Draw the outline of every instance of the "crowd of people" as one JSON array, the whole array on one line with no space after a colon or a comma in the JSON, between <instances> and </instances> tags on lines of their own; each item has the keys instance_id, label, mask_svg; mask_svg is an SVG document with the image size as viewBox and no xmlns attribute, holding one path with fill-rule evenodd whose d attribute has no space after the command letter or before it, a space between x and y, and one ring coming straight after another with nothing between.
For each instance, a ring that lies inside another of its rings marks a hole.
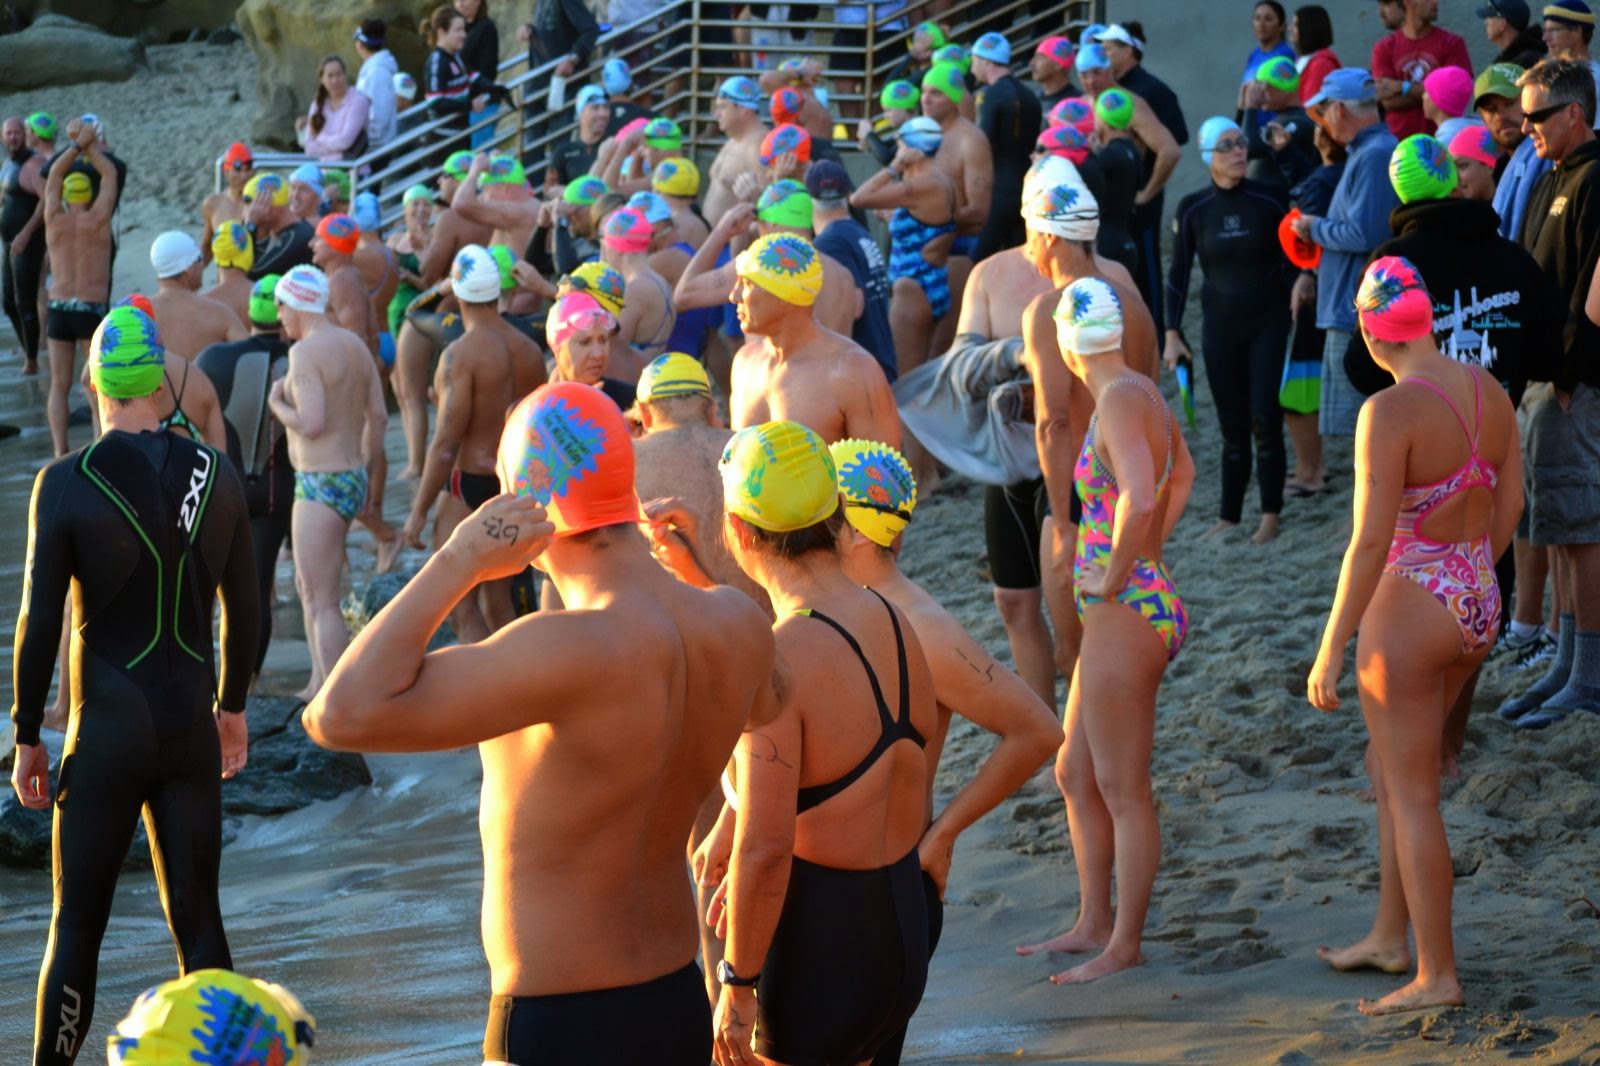
<instances>
[{"instance_id":1,"label":"crowd of people","mask_svg":"<svg viewBox=\"0 0 1600 1066\"><path fill-rule=\"evenodd\" d=\"M1164 189L1191 138L1178 96L1143 64L1154 44L1140 23L1061 28L1024 56L998 31L962 45L926 21L853 146L882 166L859 185L843 163L821 63L796 59L723 79L714 100L723 143L703 172L676 117L655 113L620 58L572 96L576 132L538 160L465 148L445 155L436 183L407 188L396 225L334 165L395 134L399 74L377 18L355 29L360 75L330 56L301 133L313 163L269 173L240 142L223 153L224 188L149 247L155 292L116 293L112 216L128 182L97 116L5 120L5 299L29 374L47 340L52 461L35 480L15 668L15 789L24 806L55 809L55 906L39 989L34 1063L73 1063L94 1008L94 971L118 869L142 807L184 979L143 998L112 1040L113 1062L147 1062L200 998L221 996L287 1048L311 1035L310 1017L280 990L235 984L218 902L221 783L248 763L245 707L270 645L277 562L289 553L311 659L303 727L322 746L367 752L481 750L485 946L493 991L483 1053L490 1062L896 1062L939 939L954 840L1054 757L1081 896L1069 930L1017 951L1088 956L1050 980L1081 984L1136 965L1161 848L1150 770L1158 688L1190 631L1179 579L1162 558L1196 480L1189 448L1196 341L1222 439L1218 545L1242 522L1252 474L1260 496L1255 545L1343 478L1354 487L1354 518L1308 699L1332 712L1351 637L1381 834L1379 910L1367 937L1323 956L1334 968L1411 972L1414 980L1360 1009L1376 1015L1463 1002L1450 929L1451 862L1438 807L1484 664L1534 679L1496 712L1513 729L1542 729L1600 707L1600 185L1592 11L1580 0L1552 0L1538 25L1523 0L1492 0L1477 10L1498 61L1474 73L1462 38L1437 24L1437 0L1380 0L1385 28L1366 69L1341 63L1326 9L1259 0L1237 97L1195 127L1208 181L1167 211ZM1002 665L896 565L918 506L952 473L982 482L989 567L1016 671ZM460 122L513 102L494 86L499 37L483 0L461 0L432 14L424 99ZM339 605L351 526L371 532L380 572L433 547L398 596L352 639ZM520 38L572 76L597 36L569 3L544 4ZM954 713L999 738L985 762L939 807L932 787ZM401 418L409 511L386 515L389 393ZM94 433L72 451L68 401L81 347ZM68 733L55 786L40 729ZM1176 417L1159 385L1169 373L1189 412ZM1199 334L1185 329L1197 259ZM220 669L213 668L212 615L221 601ZM457 645L427 650L447 620Z\"/></svg>"}]
</instances>

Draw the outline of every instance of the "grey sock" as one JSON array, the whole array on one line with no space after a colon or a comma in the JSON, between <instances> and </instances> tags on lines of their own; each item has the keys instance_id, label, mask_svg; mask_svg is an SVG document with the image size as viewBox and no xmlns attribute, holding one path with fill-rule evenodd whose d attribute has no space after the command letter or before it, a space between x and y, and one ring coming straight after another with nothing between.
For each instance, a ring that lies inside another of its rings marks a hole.
<instances>
[{"instance_id":1,"label":"grey sock","mask_svg":"<svg viewBox=\"0 0 1600 1066\"><path fill-rule=\"evenodd\" d=\"M1580 632L1575 635L1575 657L1572 672L1565 686L1546 700L1544 707L1565 710L1584 710L1600 713L1600 632Z\"/></svg>"},{"instance_id":2,"label":"grey sock","mask_svg":"<svg viewBox=\"0 0 1600 1066\"><path fill-rule=\"evenodd\" d=\"M1523 697L1546 700L1565 686L1571 674L1575 657L1576 629L1575 615L1563 613L1560 617L1560 629L1555 656L1547 672L1526 691Z\"/></svg>"}]
</instances>

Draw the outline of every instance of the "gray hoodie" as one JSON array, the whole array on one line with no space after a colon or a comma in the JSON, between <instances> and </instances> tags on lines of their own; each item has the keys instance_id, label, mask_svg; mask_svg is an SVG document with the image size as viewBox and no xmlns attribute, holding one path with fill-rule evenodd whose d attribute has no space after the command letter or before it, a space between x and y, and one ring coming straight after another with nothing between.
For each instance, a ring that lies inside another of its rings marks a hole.
<instances>
[{"instance_id":1,"label":"gray hoodie","mask_svg":"<svg viewBox=\"0 0 1600 1066\"><path fill-rule=\"evenodd\" d=\"M356 86L371 102L368 121L368 149L376 148L390 141L396 134L397 99L394 87L394 78L398 71L397 63L391 52L385 49L367 58L363 63L359 72Z\"/></svg>"}]
</instances>

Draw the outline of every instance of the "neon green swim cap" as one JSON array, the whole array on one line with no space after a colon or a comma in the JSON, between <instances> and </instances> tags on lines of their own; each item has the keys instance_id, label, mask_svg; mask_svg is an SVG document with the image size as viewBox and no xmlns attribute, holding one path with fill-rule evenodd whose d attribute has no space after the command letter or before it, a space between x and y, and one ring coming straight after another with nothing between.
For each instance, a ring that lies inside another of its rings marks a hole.
<instances>
[{"instance_id":1,"label":"neon green swim cap","mask_svg":"<svg viewBox=\"0 0 1600 1066\"><path fill-rule=\"evenodd\" d=\"M512 156L497 156L492 159L488 168L480 176L480 184L485 186L498 184L515 185L526 185L525 170L523 164Z\"/></svg>"},{"instance_id":2,"label":"neon green swim cap","mask_svg":"<svg viewBox=\"0 0 1600 1066\"><path fill-rule=\"evenodd\" d=\"M513 270L516 260L514 255L507 246L495 244L488 248L489 253L499 269L501 290L504 292L516 287L516 281Z\"/></svg>"},{"instance_id":3,"label":"neon green swim cap","mask_svg":"<svg viewBox=\"0 0 1600 1066\"><path fill-rule=\"evenodd\" d=\"M1300 76L1294 61L1286 56L1276 56L1258 66L1255 79L1274 88L1287 93L1297 92L1299 88Z\"/></svg>"},{"instance_id":4,"label":"neon green swim cap","mask_svg":"<svg viewBox=\"0 0 1600 1066\"><path fill-rule=\"evenodd\" d=\"M39 111L29 115L25 121L26 126L39 138L46 141L54 141L59 133L56 119L47 112Z\"/></svg>"},{"instance_id":5,"label":"neon green swim cap","mask_svg":"<svg viewBox=\"0 0 1600 1066\"><path fill-rule=\"evenodd\" d=\"M920 90L909 81L901 79L892 81L885 85L880 94L880 105L885 109L897 109L915 111L920 101Z\"/></svg>"},{"instance_id":6,"label":"neon green swim cap","mask_svg":"<svg viewBox=\"0 0 1600 1066\"><path fill-rule=\"evenodd\" d=\"M463 150L456 152L449 156L444 165L443 170L445 174L459 181L465 178L470 168L473 157L472 152Z\"/></svg>"},{"instance_id":7,"label":"neon green swim cap","mask_svg":"<svg viewBox=\"0 0 1600 1066\"><path fill-rule=\"evenodd\" d=\"M419 183L409 187L403 195L403 204L407 205L418 200L434 201L434 191L427 186Z\"/></svg>"},{"instance_id":8,"label":"neon green swim cap","mask_svg":"<svg viewBox=\"0 0 1600 1066\"><path fill-rule=\"evenodd\" d=\"M792 179L782 179L767 188L758 200L756 212L758 220L774 225L810 230L813 219L813 201L803 184Z\"/></svg>"},{"instance_id":9,"label":"neon green swim cap","mask_svg":"<svg viewBox=\"0 0 1600 1066\"><path fill-rule=\"evenodd\" d=\"M253 286L249 300L248 313L252 323L259 326L277 328L280 322L275 296L280 274L267 274L260 278Z\"/></svg>"},{"instance_id":10,"label":"neon green swim cap","mask_svg":"<svg viewBox=\"0 0 1600 1066\"><path fill-rule=\"evenodd\" d=\"M964 47L958 44L948 44L934 51L931 57L934 63L952 63L961 69L964 74L970 73L972 60L970 52Z\"/></svg>"},{"instance_id":11,"label":"neon green swim cap","mask_svg":"<svg viewBox=\"0 0 1600 1066\"><path fill-rule=\"evenodd\" d=\"M920 87L924 94L933 90L941 92L953 103L959 104L967 92L964 73L957 64L945 62L935 64L924 76Z\"/></svg>"},{"instance_id":12,"label":"neon green swim cap","mask_svg":"<svg viewBox=\"0 0 1600 1066\"><path fill-rule=\"evenodd\" d=\"M159 389L163 381L164 351L155 321L132 305L114 307L96 328L91 341L89 365L91 382L98 393L113 398L132 398L150 395Z\"/></svg>"},{"instance_id":13,"label":"neon green swim cap","mask_svg":"<svg viewBox=\"0 0 1600 1066\"><path fill-rule=\"evenodd\" d=\"M1128 129L1134 118L1135 106L1132 96L1123 89L1109 89L1099 95L1095 105L1096 116L1109 127L1119 130Z\"/></svg>"},{"instance_id":14,"label":"neon green swim cap","mask_svg":"<svg viewBox=\"0 0 1600 1066\"><path fill-rule=\"evenodd\" d=\"M1457 168L1452 157L1442 144L1431 135L1420 133L1406 138L1394 148L1389 163L1389 173L1391 184L1402 203L1409 204L1416 201L1445 199L1455 190L1458 180Z\"/></svg>"}]
</instances>

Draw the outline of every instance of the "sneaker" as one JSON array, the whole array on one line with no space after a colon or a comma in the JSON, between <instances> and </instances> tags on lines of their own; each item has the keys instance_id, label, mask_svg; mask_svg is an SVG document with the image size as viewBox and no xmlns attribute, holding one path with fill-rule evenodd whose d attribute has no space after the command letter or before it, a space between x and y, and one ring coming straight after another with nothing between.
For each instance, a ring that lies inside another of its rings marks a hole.
<instances>
[{"instance_id":1,"label":"sneaker","mask_svg":"<svg viewBox=\"0 0 1600 1066\"><path fill-rule=\"evenodd\" d=\"M1524 672L1534 669L1547 669L1557 651L1557 641L1542 631L1514 653L1514 657L1505 665L1507 669L1517 672Z\"/></svg>"},{"instance_id":2,"label":"sneaker","mask_svg":"<svg viewBox=\"0 0 1600 1066\"><path fill-rule=\"evenodd\" d=\"M1537 643L1546 636L1543 626L1535 628L1529 635L1520 637L1515 635L1511 627L1507 625L1501 630L1491 654L1491 658L1500 656L1509 652L1518 654Z\"/></svg>"}]
</instances>

